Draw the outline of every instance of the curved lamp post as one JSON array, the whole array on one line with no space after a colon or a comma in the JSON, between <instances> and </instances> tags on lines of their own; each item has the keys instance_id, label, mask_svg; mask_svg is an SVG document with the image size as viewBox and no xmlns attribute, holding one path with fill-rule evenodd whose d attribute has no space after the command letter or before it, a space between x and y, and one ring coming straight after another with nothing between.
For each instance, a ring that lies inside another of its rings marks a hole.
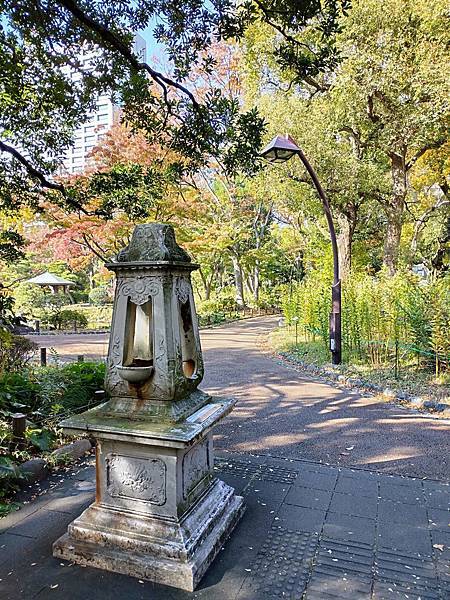
<instances>
[{"instance_id":1,"label":"curved lamp post","mask_svg":"<svg viewBox=\"0 0 450 600\"><path fill-rule=\"evenodd\" d=\"M329 203L326 195L314 170L302 150L295 142L291 136L287 135L285 137L281 136L276 136L262 151L259 155L271 163L283 163L287 161L295 155L299 157L309 174L313 182L318 194L322 201L324 212L327 220L331 241L333 253L333 268L334 275L332 289L332 310L330 314L330 349L332 353L332 364L340 364L342 359L341 340L341 284L339 272L338 249L336 235Z\"/></svg>"}]
</instances>

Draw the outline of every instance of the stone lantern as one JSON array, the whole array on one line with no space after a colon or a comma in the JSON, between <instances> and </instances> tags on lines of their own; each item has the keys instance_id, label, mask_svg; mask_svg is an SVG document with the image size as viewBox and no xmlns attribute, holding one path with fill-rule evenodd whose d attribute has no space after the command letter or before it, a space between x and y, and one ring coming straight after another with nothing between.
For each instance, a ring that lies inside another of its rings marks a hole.
<instances>
[{"instance_id":1,"label":"stone lantern","mask_svg":"<svg viewBox=\"0 0 450 600\"><path fill-rule=\"evenodd\" d=\"M129 246L107 267L116 273L117 281L108 355L105 386L110 398L106 403L61 422L62 429L69 434L89 433L97 442L96 465L97 488L95 502L70 524L67 533L54 543L53 555L84 565L117 572L192 591L196 586L242 514L244 500L234 494L234 490L214 476L213 465L212 427L234 408L235 401L227 398L213 398L197 389L203 377L203 363L190 274L196 268L187 253L177 245L172 227L155 223L136 226Z\"/></svg>"}]
</instances>

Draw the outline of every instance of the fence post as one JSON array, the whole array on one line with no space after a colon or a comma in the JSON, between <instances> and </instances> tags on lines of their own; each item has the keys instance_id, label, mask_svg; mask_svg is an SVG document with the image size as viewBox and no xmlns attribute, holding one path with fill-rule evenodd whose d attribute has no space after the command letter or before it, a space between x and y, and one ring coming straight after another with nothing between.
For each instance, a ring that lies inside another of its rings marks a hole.
<instances>
[{"instance_id":1,"label":"fence post","mask_svg":"<svg viewBox=\"0 0 450 600\"><path fill-rule=\"evenodd\" d=\"M46 347L41 347L40 350L40 362L41 366L46 366L47 364L47 351Z\"/></svg>"},{"instance_id":2,"label":"fence post","mask_svg":"<svg viewBox=\"0 0 450 600\"><path fill-rule=\"evenodd\" d=\"M12 415L12 421L13 445L19 450L23 450L25 446L25 439L26 419L26 415L21 413L16 413Z\"/></svg>"},{"instance_id":3,"label":"fence post","mask_svg":"<svg viewBox=\"0 0 450 600\"><path fill-rule=\"evenodd\" d=\"M39 320L35 320L35 332L39 334L40 332L40 322Z\"/></svg>"}]
</instances>

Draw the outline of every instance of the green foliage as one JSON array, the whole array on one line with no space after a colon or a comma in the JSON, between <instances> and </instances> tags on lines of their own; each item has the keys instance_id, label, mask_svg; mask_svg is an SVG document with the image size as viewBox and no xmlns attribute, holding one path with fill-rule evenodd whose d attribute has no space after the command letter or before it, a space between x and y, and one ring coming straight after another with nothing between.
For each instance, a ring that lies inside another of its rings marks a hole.
<instances>
[{"instance_id":1,"label":"green foliage","mask_svg":"<svg viewBox=\"0 0 450 600\"><path fill-rule=\"evenodd\" d=\"M85 328L88 324L88 320L86 316L82 313L78 311L69 309L64 309L52 315L48 318L48 322L59 330L64 329L74 329Z\"/></svg>"},{"instance_id":2,"label":"green foliage","mask_svg":"<svg viewBox=\"0 0 450 600\"><path fill-rule=\"evenodd\" d=\"M110 327L112 316L112 304L96 305L79 304L70 306L70 308L85 316L87 320L87 327L90 329L107 329Z\"/></svg>"},{"instance_id":3,"label":"green foliage","mask_svg":"<svg viewBox=\"0 0 450 600\"><path fill-rule=\"evenodd\" d=\"M98 286L93 288L89 293L89 300L92 304L97 305L104 306L102 305L110 304L112 301L111 293L109 288L106 284L101 286Z\"/></svg>"},{"instance_id":4,"label":"green foliage","mask_svg":"<svg viewBox=\"0 0 450 600\"><path fill-rule=\"evenodd\" d=\"M37 350L37 345L31 340L25 337L19 335L15 335L4 329L0 329L0 373L5 371L12 372L16 372L22 370L30 361Z\"/></svg>"},{"instance_id":5,"label":"green foliage","mask_svg":"<svg viewBox=\"0 0 450 600\"><path fill-rule=\"evenodd\" d=\"M377 277L355 274L348 278L343 285L343 299L342 328L344 357L346 361L366 361L373 365L380 365L414 356L419 367L429 368L435 362L437 374L450 368L450 345L448 338L450 319L450 281L448 277L429 282L421 281L418 277L407 271L400 271L394 276L389 276L384 270ZM328 318L331 307L330 279L316 271L299 284L290 288L285 288L282 303L283 312L288 324L292 325L296 317L299 334L307 341L321 339L325 351L328 346Z\"/></svg>"}]
</instances>

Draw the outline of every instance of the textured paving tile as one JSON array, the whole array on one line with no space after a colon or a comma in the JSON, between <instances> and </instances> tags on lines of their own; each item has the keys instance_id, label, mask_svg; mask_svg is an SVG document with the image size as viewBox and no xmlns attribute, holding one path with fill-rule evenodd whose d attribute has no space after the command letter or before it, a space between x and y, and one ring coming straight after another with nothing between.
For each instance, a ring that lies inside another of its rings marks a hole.
<instances>
[{"instance_id":1,"label":"textured paving tile","mask_svg":"<svg viewBox=\"0 0 450 600\"><path fill-rule=\"evenodd\" d=\"M267 539L261 547L250 569L249 574L239 594L239 598L257 599L288 598L300 598L305 590L317 544L317 537L307 533L302 533L280 526L273 526L269 532Z\"/></svg>"},{"instance_id":2,"label":"textured paving tile","mask_svg":"<svg viewBox=\"0 0 450 600\"><path fill-rule=\"evenodd\" d=\"M352 543L329 539L322 539L320 543L313 570L307 589L306 599L337 598L347 599L359 598L363 599L370 598L372 581L373 550L371 546L367 544Z\"/></svg>"},{"instance_id":3,"label":"textured paving tile","mask_svg":"<svg viewBox=\"0 0 450 600\"><path fill-rule=\"evenodd\" d=\"M365 471L259 456L237 455L217 460L216 473L244 494L247 510L232 536L226 543L194 594L146 582L141 584L134 579L93 569L85 569L51 558L51 543L65 531L67 525L92 497L92 468L87 476L80 472L48 493L45 499L10 519L8 532L0 535L0 600L58 600L75 599L112 600L117 598L167 600L266 600L274 598L293 600L362 600L366 599L447 600L450 596L450 530L448 523L449 487L435 482L388 476Z\"/></svg>"}]
</instances>

